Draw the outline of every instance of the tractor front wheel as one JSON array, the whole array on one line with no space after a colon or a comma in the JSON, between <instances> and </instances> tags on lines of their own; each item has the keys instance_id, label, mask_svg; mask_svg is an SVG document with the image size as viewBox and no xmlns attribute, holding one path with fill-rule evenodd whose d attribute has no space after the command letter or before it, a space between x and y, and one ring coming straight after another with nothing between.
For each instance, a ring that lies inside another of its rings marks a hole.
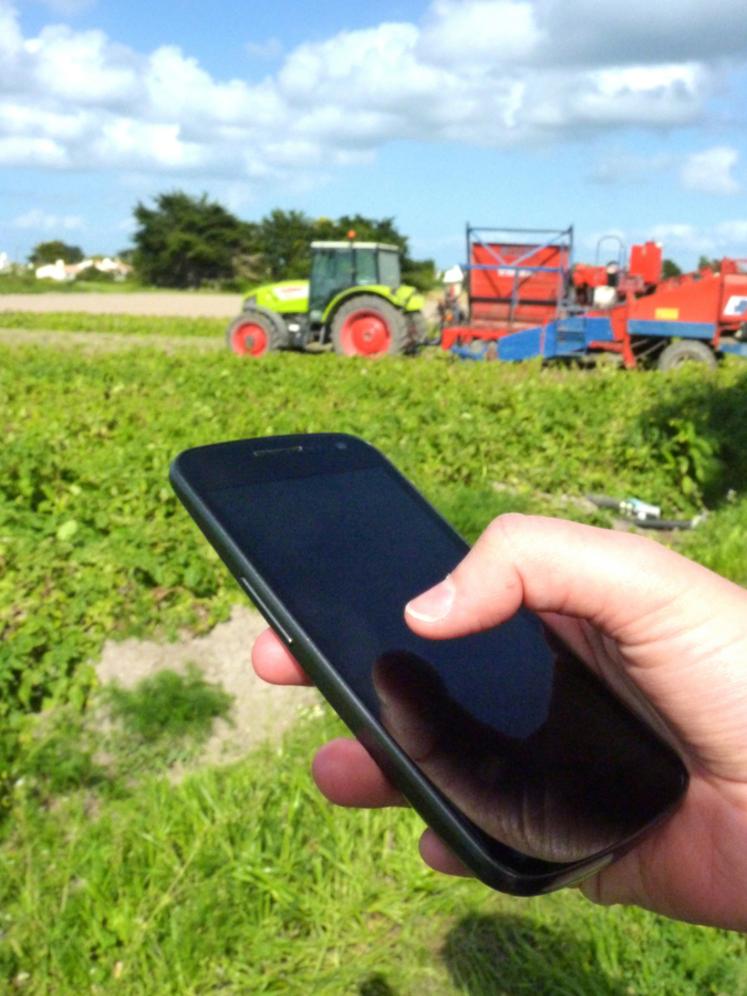
<instances>
[{"instance_id":1,"label":"tractor front wheel","mask_svg":"<svg viewBox=\"0 0 747 996\"><path fill-rule=\"evenodd\" d=\"M666 371L690 362L696 362L712 368L716 366L717 362L714 352L706 343L696 340L686 340L682 339L669 344L660 354L657 365L659 370Z\"/></svg>"},{"instance_id":2,"label":"tractor front wheel","mask_svg":"<svg viewBox=\"0 0 747 996\"><path fill-rule=\"evenodd\" d=\"M370 357L403 354L411 348L408 326L403 313L388 301L373 295L360 295L342 304L335 314L331 324L332 341L335 352L348 356L366 356Z\"/></svg>"},{"instance_id":3,"label":"tractor front wheel","mask_svg":"<svg viewBox=\"0 0 747 996\"><path fill-rule=\"evenodd\" d=\"M236 355L258 357L272 351L276 351L287 347L289 338L284 322L272 313L256 310L246 310L229 325L226 335L228 346Z\"/></svg>"}]
</instances>

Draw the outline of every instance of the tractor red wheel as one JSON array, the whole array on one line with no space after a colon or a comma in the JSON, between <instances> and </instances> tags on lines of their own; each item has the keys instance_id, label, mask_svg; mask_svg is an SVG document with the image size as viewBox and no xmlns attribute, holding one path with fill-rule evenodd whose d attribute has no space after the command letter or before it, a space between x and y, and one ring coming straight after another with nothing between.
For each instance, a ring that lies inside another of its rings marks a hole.
<instances>
[{"instance_id":1,"label":"tractor red wheel","mask_svg":"<svg viewBox=\"0 0 747 996\"><path fill-rule=\"evenodd\" d=\"M246 321L237 324L231 333L231 347L234 353L241 355L261 356L268 351L268 337L264 328L256 322Z\"/></svg>"},{"instance_id":2,"label":"tractor red wheel","mask_svg":"<svg viewBox=\"0 0 747 996\"><path fill-rule=\"evenodd\" d=\"M373 357L407 352L409 344L408 329L402 312L384 299L369 295L362 295L348 301L339 308L332 322L332 340L336 352L349 356Z\"/></svg>"},{"instance_id":3,"label":"tractor red wheel","mask_svg":"<svg viewBox=\"0 0 747 996\"><path fill-rule=\"evenodd\" d=\"M228 346L236 355L243 356L259 357L269 352L288 347L288 334L283 321L273 314L257 310L246 310L229 325L226 335Z\"/></svg>"},{"instance_id":4,"label":"tractor red wheel","mask_svg":"<svg viewBox=\"0 0 747 996\"><path fill-rule=\"evenodd\" d=\"M345 355L357 355L374 356L388 353L392 339L388 324L382 315L377 312L366 309L360 309L347 316L340 329L340 344Z\"/></svg>"}]
</instances>

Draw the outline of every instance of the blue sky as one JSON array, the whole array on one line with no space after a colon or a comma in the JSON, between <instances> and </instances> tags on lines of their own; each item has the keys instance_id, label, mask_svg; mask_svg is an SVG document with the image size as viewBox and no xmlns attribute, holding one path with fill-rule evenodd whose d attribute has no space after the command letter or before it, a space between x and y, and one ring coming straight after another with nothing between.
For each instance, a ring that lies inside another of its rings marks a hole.
<instances>
[{"instance_id":1,"label":"blue sky","mask_svg":"<svg viewBox=\"0 0 747 996\"><path fill-rule=\"evenodd\" d=\"M41 239L62 238L90 252L114 252L130 243L133 204L170 188L209 194L244 218L258 218L276 206L329 217L358 212L378 217L394 216L417 256L432 256L443 266L462 260L464 224L546 227L576 226L576 257L593 260L598 236L613 231L629 242L652 236L663 242L665 254L690 267L700 254L747 256L747 18L736 0L685 0L657 6L646 0L604 6L596 0L382 0L373 6L338 2L213 3L80 0L0 0L0 248L19 260Z\"/></svg>"}]
</instances>

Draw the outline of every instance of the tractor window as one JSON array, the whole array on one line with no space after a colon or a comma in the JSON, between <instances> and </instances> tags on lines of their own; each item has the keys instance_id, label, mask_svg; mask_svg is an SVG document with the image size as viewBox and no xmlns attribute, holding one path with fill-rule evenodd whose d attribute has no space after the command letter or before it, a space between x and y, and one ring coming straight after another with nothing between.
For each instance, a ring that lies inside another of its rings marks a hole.
<instances>
[{"instance_id":1,"label":"tractor window","mask_svg":"<svg viewBox=\"0 0 747 996\"><path fill-rule=\"evenodd\" d=\"M401 281L399 253L385 250L380 250L378 254L379 258L379 284L395 289L400 286Z\"/></svg>"},{"instance_id":2,"label":"tractor window","mask_svg":"<svg viewBox=\"0 0 747 996\"><path fill-rule=\"evenodd\" d=\"M353 284L353 267L352 252L347 249L320 249L314 252L311 275L311 281L309 301L312 318L316 317L314 313L322 311L333 296Z\"/></svg>"},{"instance_id":3,"label":"tractor window","mask_svg":"<svg viewBox=\"0 0 747 996\"><path fill-rule=\"evenodd\" d=\"M377 267L376 252L374 249L356 249L356 281L357 285L375 284L379 283Z\"/></svg>"}]
</instances>

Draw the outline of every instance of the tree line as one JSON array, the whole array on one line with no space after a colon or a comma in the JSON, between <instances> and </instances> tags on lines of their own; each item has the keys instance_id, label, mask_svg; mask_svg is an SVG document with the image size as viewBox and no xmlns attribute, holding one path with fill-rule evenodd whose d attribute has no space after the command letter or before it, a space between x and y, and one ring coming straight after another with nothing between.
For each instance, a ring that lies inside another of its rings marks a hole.
<instances>
[{"instance_id":1,"label":"tree line","mask_svg":"<svg viewBox=\"0 0 747 996\"><path fill-rule=\"evenodd\" d=\"M384 242L398 246L401 252L403 281L425 289L433 285L435 276L433 260L415 260L409 253L408 240L397 228L393 218L375 219L358 214L342 216L336 219L311 218L301 211L276 209L257 222L240 219L222 205L204 195L196 198L180 190L159 194L150 205L138 201L134 209L136 228L133 237L133 248L119 254L134 266L134 275L141 283L160 287L193 288L209 285L240 289L249 284L309 277L312 241L346 239L352 231L358 240ZM84 257L81 249L57 240L37 245L29 258L34 265L62 259L66 262L76 262Z\"/></svg>"}]
</instances>

